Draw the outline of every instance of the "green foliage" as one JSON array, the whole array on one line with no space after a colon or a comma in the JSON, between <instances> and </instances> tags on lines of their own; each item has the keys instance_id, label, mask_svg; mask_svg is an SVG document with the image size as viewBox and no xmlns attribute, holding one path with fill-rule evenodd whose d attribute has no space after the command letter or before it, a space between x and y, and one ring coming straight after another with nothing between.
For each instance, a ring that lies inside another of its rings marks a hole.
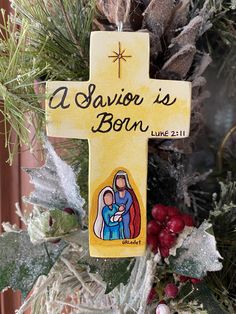
<instances>
[{"instance_id":1,"label":"green foliage","mask_svg":"<svg viewBox=\"0 0 236 314\"><path fill-rule=\"evenodd\" d=\"M51 210L58 209L62 210L67 207L73 208L81 225L85 215L85 212L83 208L84 200L81 196L79 187L76 181L76 176L72 168L56 154L55 150L47 139L44 144L46 153L46 159L44 164L42 167L32 168L25 168L24 170L30 175L31 181L35 188L35 190L31 193L29 197L25 197L23 201Z\"/></svg>"},{"instance_id":2,"label":"green foliage","mask_svg":"<svg viewBox=\"0 0 236 314\"><path fill-rule=\"evenodd\" d=\"M224 48L229 48L235 45L236 38L235 27L235 16L236 4L235 0L217 0L219 1L212 0L206 1L202 0L192 1L192 10L191 14L194 15L205 5L208 9L208 13L211 17L211 26L207 31L204 38L202 39L206 39L205 43L206 43L209 50L210 54L218 58L223 56L219 54L220 51L224 51Z\"/></svg>"},{"instance_id":3,"label":"green foliage","mask_svg":"<svg viewBox=\"0 0 236 314\"><path fill-rule=\"evenodd\" d=\"M221 190L219 199L217 199L217 194L213 194L214 210L209 214L211 214L211 218L214 222L218 216L224 215L229 212L236 207L236 182L232 181L229 178L225 183L223 182L219 182Z\"/></svg>"},{"instance_id":4,"label":"green foliage","mask_svg":"<svg viewBox=\"0 0 236 314\"><path fill-rule=\"evenodd\" d=\"M198 304L202 304L203 305L203 309L209 314L227 314L226 310L223 308L211 291L204 282L194 285L194 289L191 284L187 283L189 284L184 285L181 291L181 293L184 298L185 296L185 301L189 302L198 301ZM189 296L186 298L186 297L189 293ZM194 312L197 313L199 312Z\"/></svg>"},{"instance_id":5,"label":"green foliage","mask_svg":"<svg viewBox=\"0 0 236 314\"><path fill-rule=\"evenodd\" d=\"M61 80L76 80L88 78L89 39L92 26L95 9L95 1L59 0L46 1L38 0L31 1L25 0L12 0L13 5L22 21L22 17L26 19L30 25L29 39L37 51L42 49L42 53L38 60L43 68L44 64L48 64L49 68L45 73L46 77Z\"/></svg>"},{"instance_id":6,"label":"green foliage","mask_svg":"<svg viewBox=\"0 0 236 314\"><path fill-rule=\"evenodd\" d=\"M210 274L207 278L208 285L217 297L220 303L225 305L226 308L232 313L236 304L236 228L236 182L230 180L230 178L224 182L220 182L221 190L220 196L214 195L214 211L212 211L210 216L213 226L218 248L223 258L223 269L219 272Z\"/></svg>"},{"instance_id":7,"label":"green foliage","mask_svg":"<svg viewBox=\"0 0 236 314\"><path fill-rule=\"evenodd\" d=\"M59 245L52 244L42 245L33 245L26 231L22 231L20 232L14 232L4 233L0 238L0 249L1 253L0 258L0 291L10 286L13 290L19 289L22 293L23 297L25 298L32 288L35 282L40 275L47 275L66 245L62 243Z\"/></svg>"},{"instance_id":8,"label":"green foliage","mask_svg":"<svg viewBox=\"0 0 236 314\"><path fill-rule=\"evenodd\" d=\"M88 209L86 207L88 203L88 177L89 155L89 146L87 140L81 140L69 139L54 145L54 148L60 152L60 156L68 163L69 163L75 172L78 173L77 178L78 185L80 188L81 195L85 200L84 209Z\"/></svg>"},{"instance_id":9,"label":"green foliage","mask_svg":"<svg viewBox=\"0 0 236 314\"><path fill-rule=\"evenodd\" d=\"M71 215L61 210L56 209L52 210L39 213L36 216L30 217L27 228L30 238L33 243L38 243L47 241L50 238L60 238L71 233L72 232L77 230L80 226L77 218L75 215Z\"/></svg>"},{"instance_id":10,"label":"green foliage","mask_svg":"<svg viewBox=\"0 0 236 314\"><path fill-rule=\"evenodd\" d=\"M235 66L236 58L236 21L235 17L236 11L236 0L211 0L207 2L208 11L211 16L211 26L204 35L201 39L200 45L204 47L210 54L215 62L214 66L217 68L218 76L225 80L225 86L227 93L229 97L235 97L236 95L234 87L236 83L236 70ZM193 14L201 8L204 2L203 0L193 1Z\"/></svg>"},{"instance_id":11,"label":"green foliage","mask_svg":"<svg viewBox=\"0 0 236 314\"><path fill-rule=\"evenodd\" d=\"M79 264L88 266L91 273L95 273L99 274L102 278L104 282L106 282L106 293L110 292L121 283L125 285L128 283L135 261L134 259L107 259L97 258L93 258L86 256L80 259Z\"/></svg>"},{"instance_id":12,"label":"green foliage","mask_svg":"<svg viewBox=\"0 0 236 314\"><path fill-rule=\"evenodd\" d=\"M0 102L4 102L4 106L0 108L1 119L5 126L5 145L8 149L9 155L9 162L12 163L13 157L18 149L18 145L26 144L31 149L33 145L31 130L34 134L36 130L36 135L33 139L40 139L44 125L44 119L43 100L45 99L44 90L44 80L54 79L59 80L83 80L88 79L89 38L92 28L93 18L95 11L95 5L94 1L60 0L54 0L49 2L38 0L31 1L25 0L14 0L12 5L16 12L14 16L4 18L4 23L1 27L0 46ZM35 80L42 80L42 81L36 95L34 89L34 84Z\"/></svg>"},{"instance_id":13,"label":"green foliage","mask_svg":"<svg viewBox=\"0 0 236 314\"><path fill-rule=\"evenodd\" d=\"M88 204L88 165L89 161L88 160L89 156L89 152L88 141L86 140L80 140L78 144L79 146L78 155L77 159L80 166L80 170L78 176L78 183L80 187L81 191L81 196L85 199L85 203Z\"/></svg>"},{"instance_id":14,"label":"green foliage","mask_svg":"<svg viewBox=\"0 0 236 314\"><path fill-rule=\"evenodd\" d=\"M194 228L192 232L184 241L181 247L177 251L176 256L172 256L169 258L170 262L170 267L173 272L182 275L193 278L202 278L206 275L208 271L217 271L222 268L222 264L218 260L220 257L220 255L216 248L216 243L214 235L210 234L209 230L211 226L208 222L204 221L199 228Z\"/></svg>"},{"instance_id":15,"label":"green foliage","mask_svg":"<svg viewBox=\"0 0 236 314\"><path fill-rule=\"evenodd\" d=\"M12 16L11 23L9 18L4 20L4 24L0 28L1 33L0 40L0 102L4 102L4 106L0 106L1 123L5 124L5 145L8 149L9 153L9 161L12 162L13 155L17 150L17 146L11 143L17 143L21 145L30 143L30 132L29 128L35 129L37 134L41 131L43 123L43 111L40 105L40 100L41 96L34 95L33 83L36 78L42 75L46 68L40 68L36 58L36 52L31 46L28 40L28 33L30 25L24 20L20 29L17 27L16 16ZM3 17L5 12L1 11ZM17 29L13 33L12 29ZM37 54L40 55L40 50Z\"/></svg>"}]
</instances>

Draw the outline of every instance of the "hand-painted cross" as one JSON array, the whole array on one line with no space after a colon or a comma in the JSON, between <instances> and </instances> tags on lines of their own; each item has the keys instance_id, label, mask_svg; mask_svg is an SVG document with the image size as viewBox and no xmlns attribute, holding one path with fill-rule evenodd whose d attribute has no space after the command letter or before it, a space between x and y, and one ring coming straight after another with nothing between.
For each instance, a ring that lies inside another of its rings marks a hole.
<instances>
[{"instance_id":1,"label":"hand-painted cross","mask_svg":"<svg viewBox=\"0 0 236 314\"><path fill-rule=\"evenodd\" d=\"M50 96L46 106L47 131L49 136L73 138L89 139L90 147L89 176L89 223L90 255L97 257L116 257L139 256L144 254L146 245L146 211L147 143L149 138L182 138L188 136L190 123L191 85L187 82L149 79L149 35L144 33L114 32L93 32L91 36L90 49L90 80L85 82L56 81L47 83L47 92Z\"/></svg>"}]
</instances>

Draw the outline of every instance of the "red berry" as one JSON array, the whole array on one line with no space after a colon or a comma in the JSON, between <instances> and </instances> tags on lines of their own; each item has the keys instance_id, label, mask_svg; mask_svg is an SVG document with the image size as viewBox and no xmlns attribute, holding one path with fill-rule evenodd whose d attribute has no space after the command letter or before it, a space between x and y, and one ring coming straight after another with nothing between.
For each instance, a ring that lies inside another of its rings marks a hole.
<instances>
[{"instance_id":1,"label":"red berry","mask_svg":"<svg viewBox=\"0 0 236 314\"><path fill-rule=\"evenodd\" d=\"M203 279L192 278L190 279L193 284L196 284L201 282L202 280Z\"/></svg>"},{"instance_id":2,"label":"red berry","mask_svg":"<svg viewBox=\"0 0 236 314\"><path fill-rule=\"evenodd\" d=\"M160 247L160 253L163 258L167 258L169 255L169 249L165 247Z\"/></svg>"},{"instance_id":3,"label":"red berry","mask_svg":"<svg viewBox=\"0 0 236 314\"><path fill-rule=\"evenodd\" d=\"M191 227L195 225L195 223L191 215L187 214L182 214L182 218L184 221L185 225Z\"/></svg>"},{"instance_id":4,"label":"red berry","mask_svg":"<svg viewBox=\"0 0 236 314\"><path fill-rule=\"evenodd\" d=\"M178 289L176 285L172 283L168 283L170 284L167 284L164 290L167 297L171 298L175 298L176 297L178 293Z\"/></svg>"},{"instance_id":5,"label":"red berry","mask_svg":"<svg viewBox=\"0 0 236 314\"><path fill-rule=\"evenodd\" d=\"M165 221L163 223L165 226L167 224L171 217L167 216L166 215Z\"/></svg>"},{"instance_id":6,"label":"red berry","mask_svg":"<svg viewBox=\"0 0 236 314\"><path fill-rule=\"evenodd\" d=\"M171 232L178 233L182 232L185 226L185 225L184 221L180 215L176 216L171 217L171 218L167 224L167 226Z\"/></svg>"},{"instance_id":7,"label":"red berry","mask_svg":"<svg viewBox=\"0 0 236 314\"><path fill-rule=\"evenodd\" d=\"M147 229L147 234L153 234L157 235L160 232L162 228L160 224L159 224L154 220L152 220L148 222Z\"/></svg>"},{"instance_id":8,"label":"red berry","mask_svg":"<svg viewBox=\"0 0 236 314\"><path fill-rule=\"evenodd\" d=\"M64 208L63 211L64 211L71 215L75 215L75 213L73 209L71 208Z\"/></svg>"},{"instance_id":9,"label":"red berry","mask_svg":"<svg viewBox=\"0 0 236 314\"><path fill-rule=\"evenodd\" d=\"M157 296L156 290L153 288L152 288L149 293L147 300L147 304L149 304L153 302L153 301Z\"/></svg>"},{"instance_id":10,"label":"red berry","mask_svg":"<svg viewBox=\"0 0 236 314\"><path fill-rule=\"evenodd\" d=\"M179 281L183 283L184 282L188 281L190 278L186 276L181 275L180 277L179 275Z\"/></svg>"},{"instance_id":11,"label":"red berry","mask_svg":"<svg viewBox=\"0 0 236 314\"><path fill-rule=\"evenodd\" d=\"M168 205L167 209L169 218L170 217L175 216L179 214L180 214L180 210L176 207L170 207L172 206L169 207Z\"/></svg>"},{"instance_id":12,"label":"red berry","mask_svg":"<svg viewBox=\"0 0 236 314\"><path fill-rule=\"evenodd\" d=\"M151 252L157 253L158 247L158 241L157 236L152 235L148 235L147 238L147 243L150 248L153 251Z\"/></svg>"},{"instance_id":13,"label":"red berry","mask_svg":"<svg viewBox=\"0 0 236 314\"><path fill-rule=\"evenodd\" d=\"M163 230L159 233L158 238L159 242L161 247L164 248L172 248L170 247L174 246L175 242L176 242L176 238L175 234L172 233L167 230Z\"/></svg>"},{"instance_id":14,"label":"red berry","mask_svg":"<svg viewBox=\"0 0 236 314\"><path fill-rule=\"evenodd\" d=\"M161 204L156 204L152 209L152 215L154 219L160 222L166 221L165 220L165 219L167 215L167 210L166 206L165 206Z\"/></svg>"}]
</instances>

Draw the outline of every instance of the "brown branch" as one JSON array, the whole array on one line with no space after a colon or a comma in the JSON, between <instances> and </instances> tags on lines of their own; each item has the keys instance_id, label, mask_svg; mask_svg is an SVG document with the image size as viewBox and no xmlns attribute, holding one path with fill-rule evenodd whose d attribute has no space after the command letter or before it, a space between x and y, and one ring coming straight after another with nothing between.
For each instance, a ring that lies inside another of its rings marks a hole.
<instances>
[{"instance_id":1,"label":"brown branch","mask_svg":"<svg viewBox=\"0 0 236 314\"><path fill-rule=\"evenodd\" d=\"M218 159L218 168L220 172L222 171L223 159L223 155L225 146L227 142L233 133L236 132L236 123L226 134L223 139L221 143L217 153Z\"/></svg>"}]
</instances>

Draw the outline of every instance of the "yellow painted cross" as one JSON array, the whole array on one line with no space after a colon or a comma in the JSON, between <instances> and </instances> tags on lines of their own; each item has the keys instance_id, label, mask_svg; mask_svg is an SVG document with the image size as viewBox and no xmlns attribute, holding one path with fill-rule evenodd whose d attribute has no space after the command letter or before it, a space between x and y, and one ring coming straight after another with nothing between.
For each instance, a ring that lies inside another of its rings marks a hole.
<instances>
[{"instance_id":1,"label":"yellow painted cross","mask_svg":"<svg viewBox=\"0 0 236 314\"><path fill-rule=\"evenodd\" d=\"M47 132L49 136L72 138L89 139L90 147L89 176L89 229L90 255L97 257L116 257L139 256L144 255L146 244L146 195L147 173L147 147L149 138L182 138L189 136L191 97L191 84L187 82L149 79L149 35L144 33L118 32L93 32L91 36L90 51L90 80L85 82L56 81L47 83L47 91L51 96L46 105Z\"/></svg>"}]
</instances>

